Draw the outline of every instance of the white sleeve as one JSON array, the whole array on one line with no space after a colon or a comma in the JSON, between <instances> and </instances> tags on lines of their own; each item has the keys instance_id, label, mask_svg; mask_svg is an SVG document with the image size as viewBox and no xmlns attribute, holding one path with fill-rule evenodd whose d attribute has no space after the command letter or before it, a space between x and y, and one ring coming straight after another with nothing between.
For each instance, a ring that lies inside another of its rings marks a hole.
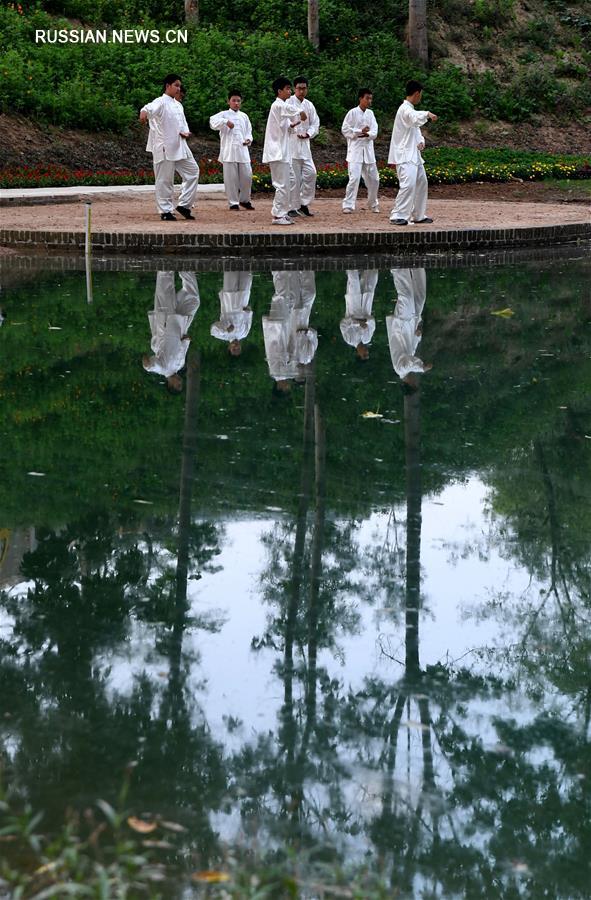
<instances>
[{"instance_id":1,"label":"white sleeve","mask_svg":"<svg viewBox=\"0 0 591 900\"><path fill-rule=\"evenodd\" d=\"M252 130L252 126L249 117L244 113L245 119L245 140L248 140L252 142L253 138Z\"/></svg>"},{"instance_id":2,"label":"white sleeve","mask_svg":"<svg viewBox=\"0 0 591 900\"><path fill-rule=\"evenodd\" d=\"M210 117L209 122L211 129L219 131L226 125L227 120L227 116L226 111L223 111Z\"/></svg>"},{"instance_id":3,"label":"white sleeve","mask_svg":"<svg viewBox=\"0 0 591 900\"><path fill-rule=\"evenodd\" d=\"M160 114L162 108L163 100L163 96L157 98L143 107L142 110L146 112L148 116L148 120Z\"/></svg>"},{"instance_id":4,"label":"white sleeve","mask_svg":"<svg viewBox=\"0 0 591 900\"><path fill-rule=\"evenodd\" d=\"M356 136L356 132L353 126L353 116L354 110L350 110L347 114L342 124L341 130L344 137L348 139L352 139Z\"/></svg>"},{"instance_id":5,"label":"white sleeve","mask_svg":"<svg viewBox=\"0 0 591 900\"><path fill-rule=\"evenodd\" d=\"M418 127L423 125L428 121L429 111L418 111L410 108L410 104L404 104L403 108L400 113L404 123L408 127Z\"/></svg>"},{"instance_id":6,"label":"white sleeve","mask_svg":"<svg viewBox=\"0 0 591 900\"><path fill-rule=\"evenodd\" d=\"M314 105L310 103L311 111L309 119L310 119L307 131L309 138L312 139L318 134L320 125L319 118Z\"/></svg>"},{"instance_id":7,"label":"white sleeve","mask_svg":"<svg viewBox=\"0 0 591 900\"><path fill-rule=\"evenodd\" d=\"M377 136L378 132L378 126L377 121L374 114L372 112L371 117L371 121L370 130L367 137L371 140L375 140Z\"/></svg>"}]
</instances>

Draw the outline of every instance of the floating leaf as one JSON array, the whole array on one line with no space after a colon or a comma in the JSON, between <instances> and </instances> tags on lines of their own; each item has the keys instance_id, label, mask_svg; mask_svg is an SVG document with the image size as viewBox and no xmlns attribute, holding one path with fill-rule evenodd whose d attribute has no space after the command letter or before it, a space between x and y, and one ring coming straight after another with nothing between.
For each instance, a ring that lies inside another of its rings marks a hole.
<instances>
[{"instance_id":1,"label":"floating leaf","mask_svg":"<svg viewBox=\"0 0 591 900\"><path fill-rule=\"evenodd\" d=\"M361 414L363 418L373 419L376 418L382 419L383 415L376 412L370 411L366 411Z\"/></svg>"},{"instance_id":2,"label":"floating leaf","mask_svg":"<svg viewBox=\"0 0 591 900\"><path fill-rule=\"evenodd\" d=\"M49 329L50 330L62 330L62 328L58 326L51 326L50 324Z\"/></svg>"},{"instance_id":3,"label":"floating leaf","mask_svg":"<svg viewBox=\"0 0 591 900\"><path fill-rule=\"evenodd\" d=\"M145 505L153 505L153 501L149 501L141 499L134 499L133 502L138 504Z\"/></svg>"},{"instance_id":4,"label":"floating leaf","mask_svg":"<svg viewBox=\"0 0 591 900\"><path fill-rule=\"evenodd\" d=\"M132 830L142 834L147 834L153 832L157 827L157 822L148 822L135 817L131 816L127 818L127 823Z\"/></svg>"},{"instance_id":5,"label":"floating leaf","mask_svg":"<svg viewBox=\"0 0 591 900\"><path fill-rule=\"evenodd\" d=\"M31 471L27 473L28 475L36 477L44 477L46 473L33 471Z\"/></svg>"},{"instance_id":6,"label":"floating leaf","mask_svg":"<svg viewBox=\"0 0 591 900\"><path fill-rule=\"evenodd\" d=\"M226 873L214 870L206 870L194 873L191 877L193 881L204 883L221 883L230 881L230 876Z\"/></svg>"},{"instance_id":7,"label":"floating leaf","mask_svg":"<svg viewBox=\"0 0 591 900\"><path fill-rule=\"evenodd\" d=\"M510 318L514 315L514 311L510 308L505 308L501 310L492 311L491 314L497 316L506 318Z\"/></svg>"},{"instance_id":8,"label":"floating leaf","mask_svg":"<svg viewBox=\"0 0 591 900\"><path fill-rule=\"evenodd\" d=\"M174 846L170 842L163 840L153 840L147 839L142 842L142 846L147 848L166 849L174 849Z\"/></svg>"},{"instance_id":9,"label":"floating leaf","mask_svg":"<svg viewBox=\"0 0 591 900\"><path fill-rule=\"evenodd\" d=\"M164 820L159 823L164 829L178 833L186 832L187 828L178 823Z\"/></svg>"}]
</instances>

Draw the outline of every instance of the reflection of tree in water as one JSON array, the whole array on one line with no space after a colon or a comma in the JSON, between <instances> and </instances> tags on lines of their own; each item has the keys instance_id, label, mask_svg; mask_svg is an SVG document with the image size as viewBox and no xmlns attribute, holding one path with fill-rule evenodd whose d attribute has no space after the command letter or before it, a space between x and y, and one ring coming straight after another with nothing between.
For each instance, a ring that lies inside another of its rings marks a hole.
<instances>
[{"instance_id":1,"label":"reflection of tree in water","mask_svg":"<svg viewBox=\"0 0 591 900\"><path fill-rule=\"evenodd\" d=\"M170 522L147 523L141 536L133 523L120 523L108 514L99 514L56 531L39 532L38 548L24 558L21 575L32 583L24 595L1 594L1 605L12 619L12 634L1 644L0 681L5 705L5 755L11 785L36 808L52 812L66 801L75 807L102 797L112 802L131 760L138 762L133 775L131 801L171 817L180 815L191 827L191 837L207 857L215 843L208 817L210 809L219 807L226 783L222 748L213 741L205 718L187 682L193 659L183 651L183 634L198 627L216 628L214 622L201 623L190 616L186 581L200 576L220 550L218 529L209 523L196 524L191 521L191 492L197 433L198 365L194 357L189 364L177 542L170 540ZM139 633L147 630L161 655L168 659L168 673L143 670L128 691L111 676L111 666L118 666Z\"/></svg>"}]
</instances>

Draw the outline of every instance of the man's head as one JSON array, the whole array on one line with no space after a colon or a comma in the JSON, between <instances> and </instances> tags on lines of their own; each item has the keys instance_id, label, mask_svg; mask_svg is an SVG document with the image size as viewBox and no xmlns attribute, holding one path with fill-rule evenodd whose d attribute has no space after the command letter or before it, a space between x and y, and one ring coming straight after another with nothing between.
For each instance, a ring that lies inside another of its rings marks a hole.
<instances>
[{"instance_id":1,"label":"man's head","mask_svg":"<svg viewBox=\"0 0 591 900\"><path fill-rule=\"evenodd\" d=\"M172 394L178 394L182 392L183 386L183 380L181 376L177 374L170 375L166 379L166 387L168 392Z\"/></svg>"},{"instance_id":2,"label":"man's head","mask_svg":"<svg viewBox=\"0 0 591 900\"><path fill-rule=\"evenodd\" d=\"M373 94L371 89L365 87L359 90L358 95L359 107L364 111L371 107L373 99Z\"/></svg>"},{"instance_id":3,"label":"man's head","mask_svg":"<svg viewBox=\"0 0 591 900\"><path fill-rule=\"evenodd\" d=\"M282 399L286 397L290 394L291 388L291 382L285 378L280 380L274 381L272 391L272 395L277 398Z\"/></svg>"},{"instance_id":4,"label":"man's head","mask_svg":"<svg viewBox=\"0 0 591 900\"><path fill-rule=\"evenodd\" d=\"M236 89L231 89L228 94L228 102L229 108L235 111L239 111L241 106L242 100L242 92Z\"/></svg>"},{"instance_id":5,"label":"man's head","mask_svg":"<svg viewBox=\"0 0 591 900\"><path fill-rule=\"evenodd\" d=\"M407 82L406 89L406 99L415 104L421 101L423 90L423 85L419 82L415 80L411 80Z\"/></svg>"},{"instance_id":6,"label":"man's head","mask_svg":"<svg viewBox=\"0 0 591 900\"><path fill-rule=\"evenodd\" d=\"M361 342L356 346L356 354L357 358L361 361L367 361L369 357L369 351L368 346Z\"/></svg>"},{"instance_id":7,"label":"man's head","mask_svg":"<svg viewBox=\"0 0 591 900\"><path fill-rule=\"evenodd\" d=\"M237 357L241 355L242 351L242 346L239 340L235 339L230 341L228 345L228 351L232 357Z\"/></svg>"},{"instance_id":8,"label":"man's head","mask_svg":"<svg viewBox=\"0 0 591 900\"><path fill-rule=\"evenodd\" d=\"M294 91L295 95L299 100L303 100L307 96L309 80L304 76L300 75L294 79Z\"/></svg>"},{"instance_id":9,"label":"man's head","mask_svg":"<svg viewBox=\"0 0 591 900\"><path fill-rule=\"evenodd\" d=\"M174 73L171 73L165 77L163 84L163 93L175 98L181 89L182 85L180 76Z\"/></svg>"},{"instance_id":10,"label":"man's head","mask_svg":"<svg viewBox=\"0 0 591 900\"><path fill-rule=\"evenodd\" d=\"M291 96L292 90L292 84L290 80L283 76L278 78L273 82L272 87L275 94L279 99L286 100Z\"/></svg>"}]
</instances>

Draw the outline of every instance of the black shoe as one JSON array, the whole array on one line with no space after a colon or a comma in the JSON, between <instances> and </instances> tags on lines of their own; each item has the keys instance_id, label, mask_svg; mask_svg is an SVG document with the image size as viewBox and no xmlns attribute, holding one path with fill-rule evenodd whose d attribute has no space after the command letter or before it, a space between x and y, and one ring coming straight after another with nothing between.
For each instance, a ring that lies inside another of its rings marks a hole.
<instances>
[{"instance_id":1,"label":"black shoe","mask_svg":"<svg viewBox=\"0 0 591 900\"><path fill-rule=\"evenodd\" d=\"M255 208L250 201L246 202L240 202L240 206L241 206L245 209L249 210L254 211Z\"/></svg>"},{"instance_id":2,"label":"black shoe","mask_svg":"<svg viewBox=\"0 0 591 900\"><path fill-rule=\"evenodd\" d=\"M429 217L425 217L420 220L414 220L414 224L420 224L433 223L433 219Z\"/></svg>"},{"instance_id":3,"label":"black shoe","mask_svg":"<svg viewBox=\"0 0 591 900\"><path fill-rule=\"evenodd\" d=\"M238 211L240 210L240 206L237 204L233 204L229 206L229 209L232 211Z\"/></svg>"},{"instance_id":4,"label":"black shoe","mask_svg":"<svg viewBox=\"0 0 591 900\"><path fill-rule=\"evenodd\" d=\"M298 210L299 214L308 217L312 217L315 215L310 211L308 206L302 204Z\"/></svg>"},{"instance_id":5,"label":"black shoe","mask_svg":"<svg viewBox=\"0 0 591 900\"><path fill-rule=\"evenodd\" d=\"M167 213L162 213L160 217L162 221L177 221L176 216L175 216L170 212L165 212Z\"/></svg>"},{"instance_id":6,"label":"black shoe","mask_svg":"<svg viewBox=\"0 0 591 900\"><path fill-rule=\"evenodd\" d=\"M190 220L194 220L195 216L192 215L191 210L185 207L178 205L176 209L184 218Z\"/></svg>"},{"instance_id":7,"label":"black shoe","mask_svg":"<svg viewBox=\"0 0 591 900\"><path fill-rule=\"evenodd\" d=\"M292 218L296 218L298 215L298 211L294 209L295 210L289 210L287 214L288 216Z\"/></svg>"},{"instance_id":8,"label":"black shoe","mask_svg":"<svg viewBox=\"0 0 591 900\"><path fill-rule=\"evenodd\" d=\"M390 219L390 223L400 226L404 226L408 225L408 221L404 219L398 218L400 219Z\"/></svg>"}]
</instances>

